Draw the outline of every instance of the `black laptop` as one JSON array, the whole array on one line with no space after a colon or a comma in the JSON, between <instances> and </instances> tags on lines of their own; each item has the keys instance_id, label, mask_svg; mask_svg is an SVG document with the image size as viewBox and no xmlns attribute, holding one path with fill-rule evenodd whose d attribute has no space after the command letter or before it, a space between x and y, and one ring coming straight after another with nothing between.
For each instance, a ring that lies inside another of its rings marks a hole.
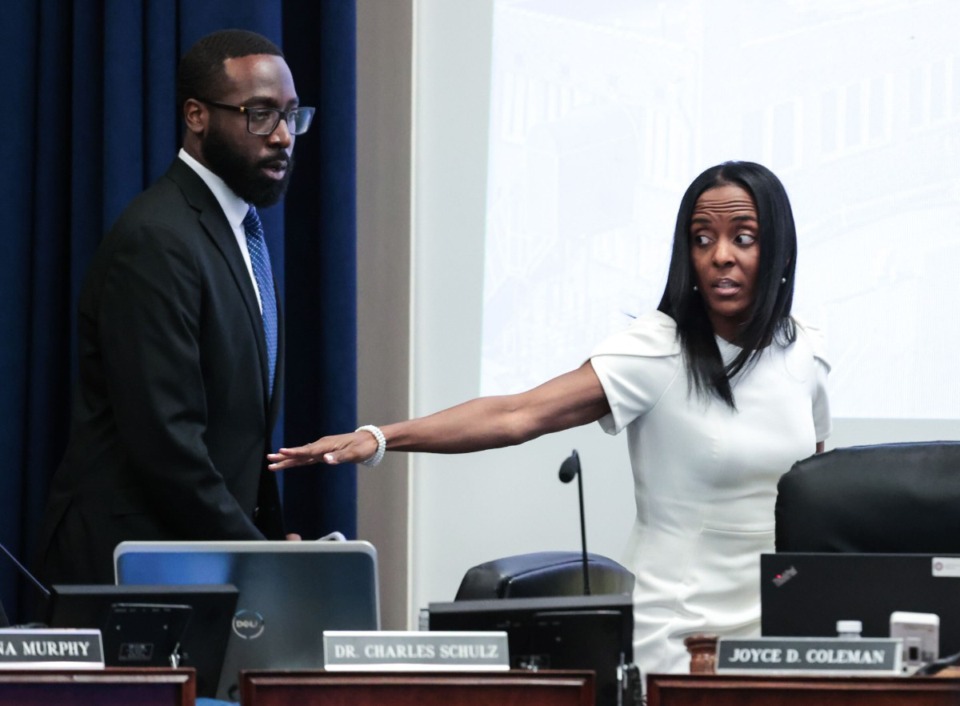
<instances>
[{"instance_id":1,"label":"black laptop","mask_svg":"<svg viewBox=\"0 0 960 706\"><path fill-rule=\"evenodd\" d=\"M898 611L933 613L940 617L940 657L960 653L960 555L924 554L790 553L761 554L761 632L763 636L815 637L836 636L836 621L841 620L861 620L863 637L889 637L891 613Z\"/></svg>"}]
</instances>

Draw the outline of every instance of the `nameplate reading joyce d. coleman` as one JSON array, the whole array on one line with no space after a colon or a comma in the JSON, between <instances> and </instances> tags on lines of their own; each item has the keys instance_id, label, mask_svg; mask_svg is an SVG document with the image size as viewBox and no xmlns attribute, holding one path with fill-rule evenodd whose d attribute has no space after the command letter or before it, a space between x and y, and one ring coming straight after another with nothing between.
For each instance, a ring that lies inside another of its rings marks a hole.
<instances>
[{"instance_id":1,"label":"nameplate reading joyce d. coleman","mask_svg":"<svg viewBox=\"0 0 960 706\"><path fill-rule=\"evenodd\" d=\"M0 669L102 669L104 665L101 634L100 630L74 629L33 629L5 628L0 630Z\"/></svg>"},{"instance_id":2,"label":"nameplate reading joyce d. coleman","mask_svg":"<svg viewBox=\"0 0 960 706\"><path fill-rule=\"evenodd\" d=\"M754 639L722 639L718 641L716 669L717 673L772 673L901 675L902 640L898 638L866 638L856 639L818 638L791 638L770 637Z\"/></svg>"},{"instance_id":3,"label":"nameplate reading joyce d. coleman","mask_svg":"<svg viewBox=\"0 0 960 706\"><path fill-rule=\"evenodd\" d=\"M355 671L374 670L397 671L492 671L509 669L509 658L506 632L392 631L324 631L324 667L328 670Z\"/></svg>"}]
</instances>

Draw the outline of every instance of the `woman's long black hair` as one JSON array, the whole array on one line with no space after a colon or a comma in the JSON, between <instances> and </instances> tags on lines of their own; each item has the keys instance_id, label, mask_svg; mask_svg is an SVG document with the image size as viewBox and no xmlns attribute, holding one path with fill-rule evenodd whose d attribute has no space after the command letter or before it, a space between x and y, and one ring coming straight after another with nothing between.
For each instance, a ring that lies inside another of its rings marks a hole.
<instances>
[{"instance_id":1,"label":"woman's long black hair","mask_svg":"<svg viewBox=\"0 0 960 706\"><path fill-rule=\"evenodd\" d=\"M713 393L735 409L730 379L751 363L775 340L786 344L796 339L796 329L791 315L797 247L795 225L789 200L781 182L770 170L756 163L732 161L709 168L697 177L684 194L678 213L667 283L658 309L676 320L679 340L691 377L691 383L698 394ZM724 365L701 294L693 288L697 283L692 263L690 226L696 202L705 191L724 185L738 185L752 195L757 210L760 248L760 257L754 298L745 321L734 343L743 349L729 365Z\"/></svg>"}]
</instances>

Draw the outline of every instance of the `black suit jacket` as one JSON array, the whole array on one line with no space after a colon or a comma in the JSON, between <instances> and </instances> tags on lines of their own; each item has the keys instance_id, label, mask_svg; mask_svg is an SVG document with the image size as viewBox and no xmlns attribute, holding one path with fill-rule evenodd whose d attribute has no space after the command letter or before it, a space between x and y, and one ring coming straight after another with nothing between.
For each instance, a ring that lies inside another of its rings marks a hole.
<instances>
[{"instance_id":1,"label":"black suit jacket","mask_svg":"<svg viewBox=\"0 0 960 706\"><path fill-rule=\"evenodd\" d=\"M163 177L130 204L99 247L81 292L78 323L79 379L67 452L55 474L38 542L38 571L47 582L113 582L112 551L121 540L250 539L283 538L276 482L264 463L281 395L269 396L266 346L256 294L233 233L214 195L191 168L178 159ZM282 320L274 390L283 385Z\"/></svg>"}]
</instances>

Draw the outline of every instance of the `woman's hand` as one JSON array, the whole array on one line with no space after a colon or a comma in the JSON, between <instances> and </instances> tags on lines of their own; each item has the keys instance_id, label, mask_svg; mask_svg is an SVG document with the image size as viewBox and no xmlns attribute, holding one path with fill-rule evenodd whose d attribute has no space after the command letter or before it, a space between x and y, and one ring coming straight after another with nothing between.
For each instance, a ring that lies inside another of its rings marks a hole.
<instances>
[{"instance_id":1,"label":"woman's hand","mask_svg":"<svg viewBox=\"0 0 960 706\"><path fill-rule=\"evenodd\" d=\"M290 448L283 448L267 456L269 470L276 471L299 466L321 463L332 465L344 463L358 463L371 457L376 453L378 446L376 438L369 431L359 431L353 433L324 437L303 446Z\"/></svg>"}]
</instances>

